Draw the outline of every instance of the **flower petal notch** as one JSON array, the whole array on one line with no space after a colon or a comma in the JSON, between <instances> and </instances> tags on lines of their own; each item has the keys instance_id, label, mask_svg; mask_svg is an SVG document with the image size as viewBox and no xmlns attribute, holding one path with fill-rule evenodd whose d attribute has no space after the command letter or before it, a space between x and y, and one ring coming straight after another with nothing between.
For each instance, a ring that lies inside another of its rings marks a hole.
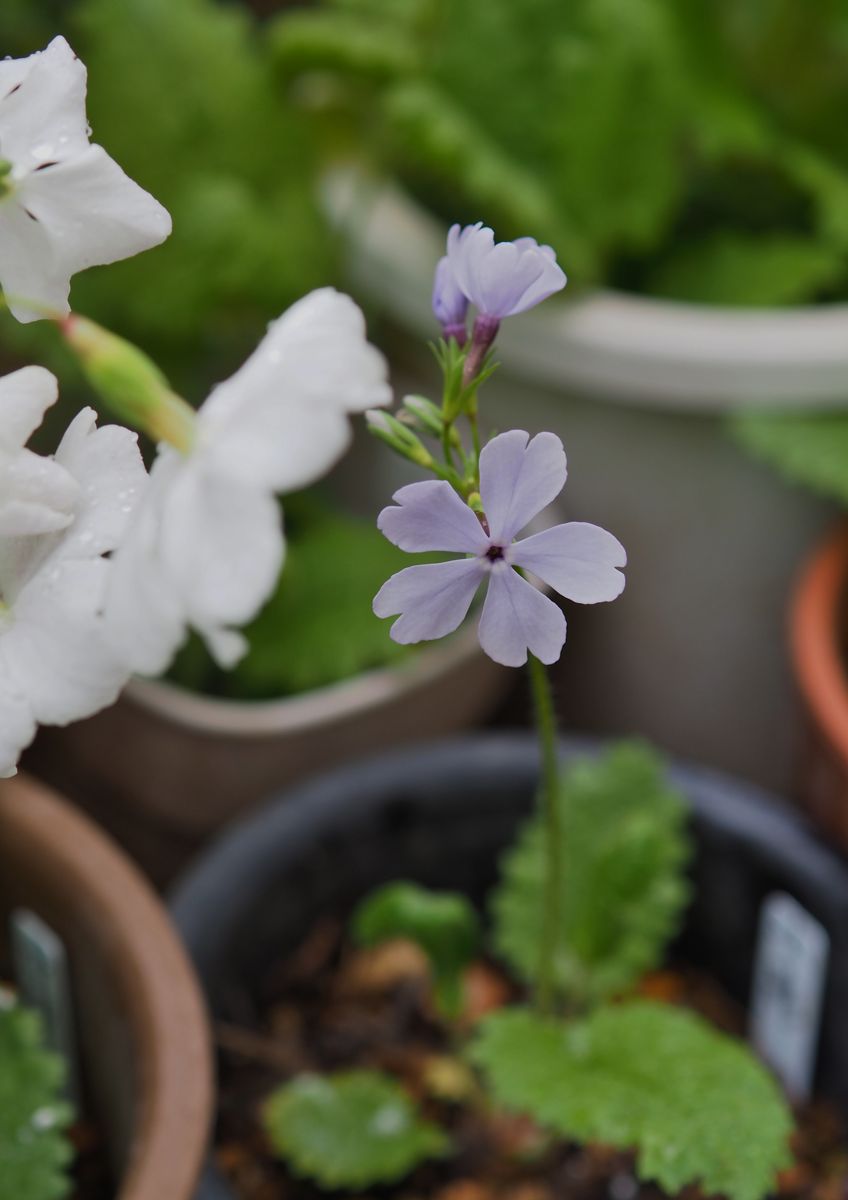
<instances>
[{"instance_id":1,"label":"flower petal notch","mask_svg":"<svg viewBox=\"0 0 848 1200\"><path fill-rule=\"evenodd\" d=\"M124 259L163 242L172 229L170 215L154 198L126 176L100 146L90 144L85 108L86 69L63 37L55 37L46 48L25 58L0 62L0 279L9 309L19 321L30 322L45 316L67 316L71 276L83 269Z\"/></svg>"},{"instance_id":2,"label":"flower petal notch","mask_svg":"<svg viewBox=\"0 0 848 1200\"><path fill-rule=\"evenodd\" d=\"M443 551L463 553L466 557L448 562L410 566L390 578L374 598L374 612L380 618L400 614L390 631L394 640L405 643L436 639L454 631L464 620L481 582L488 586L477 633L483 650L495 661L507 666L523 666L530 652L547 665L558 660L567 634L562 610L518 572L524 568L565 598L585 604L613 600L623 591L626 554L618 540L600 527L581 522L560 524L515 542L516 535L558 496L566 480L566 457L559 437L543 432L530 439L526 431L512 430L493 437L480 455L480 493L485 515L485 524L445 481L426 481L405 486L393 496L398 505L383 509L377 525L390 541L409 552Z\"/></svg>"},{"instance_id":3,"label":"flower petal notch","mask_svg":"<svg viewBox=\"0 0 848 1200\"><path fill-rule=\"evenodd\" d=\"M540 245L532 238L526 237L510 242L496 243L492 229L479 223L462 228L457 224L451 227L447 240L446 262L456 286L483 318L497 321L527 311L566 286L567 278L557 263L555 252L550 246ZM442 295L446 291L443 280Z\"/></svg>"},{"instance_id":4,"label":"flower petal notch","mask_svg":"<svg viewBox=\"0 0 848 1200\"><path fill-rule=\"evenodd\" d=\"M191 442L178 448L162 444L151 471L149 493L115 556L105 612L110 641L132 671L153 676L165 670L191 627L199 632L221 667L232 667L247 649L239 628L250 620L272 593L284 560L285 544L277 496L314 482L334 464L351 439L349 414L390 402L386 360L366 339L363 314L350 298L327 287L309 294L271 324L260 346L231 378L215 387L196 413Z\"/></svg>"}]
</instances>

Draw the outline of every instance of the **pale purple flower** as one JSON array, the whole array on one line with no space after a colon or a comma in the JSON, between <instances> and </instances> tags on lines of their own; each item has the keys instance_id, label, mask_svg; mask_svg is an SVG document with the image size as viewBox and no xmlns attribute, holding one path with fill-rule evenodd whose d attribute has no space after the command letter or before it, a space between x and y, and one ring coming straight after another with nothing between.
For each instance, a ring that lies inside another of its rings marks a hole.
<instances>
[{"instance_id":1,"label":"pale purple flower","mask_svg":"<svg viewBox=\"0 0 848 1200\"><path fill-rule=\"evenodd\" d=\"M467 336L466 319L469 302L457 283L446 255L438 262L435 273L432 300L433 311L441 325L445 339L453 337L459 345L463 345Z\"/></svg>"},{"instance_id":2,"label":"pale purple flower","mask_svg":"<svg viewBox=\"0 0 848 1200\"><path fill-rule=\"evenodd\" d=\"M533 238L524 237L512 242L495 243L493 230L479 223L462 228L456 223L448 233L446 258L455 283L462 293L477 309L480 316L496 322L527 310L566 286L566 276L557 263L555 252L550 246L538 244Z\"/></svg>"},{"instance_id":3,"label":"pale purple flower","mask_svg":"<svg viewBox=\"0 0 848 1200\"><path fill-rule=\"evenodd\" d=\"M393 640L404 644L439 638L453 632L462 622L482 581L489 583L477 631L482 649L494 660L509 667L525 664L528 651L548 665L558 659L565 641L566 623L560 608L514 569L528 570L565 598L585 604L614 600L624 588L625 551L615 537L599 527L581 522L560 524L515 542L515 536L559 494L566 480L566 458L561 441L553 433L540 433L531 440L525 431L513 430L494 437L480 455L480 492L487 528L446 481L423 481L403 487L393 497L398 506L386 507L378 517L378 528L398 547L412 553L443 551L468 555L451 561L410 566L388 579L376 596L372 607L379 618L401 614L390 630Z\"/></svg>"}]
</instances>

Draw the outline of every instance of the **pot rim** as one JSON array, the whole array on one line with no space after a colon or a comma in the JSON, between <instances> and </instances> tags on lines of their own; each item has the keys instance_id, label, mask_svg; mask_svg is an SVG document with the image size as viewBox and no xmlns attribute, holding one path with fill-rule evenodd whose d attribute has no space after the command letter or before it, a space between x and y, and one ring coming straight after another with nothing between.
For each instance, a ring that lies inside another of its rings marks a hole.
<instances>
[{"instance_id":1,"label":"pot rim","mask_svg":"<svg viewBox=\"0 0 848 1200\"><path fill-rule=\"evenodd\" d=\"M507 371L559 389L580 389L593 396L626 405L691 413L719 413L747 406L800 408L843 407L848 364L848 303L775 309L710 306L599 289L570 299L557 298L504 324L498 339L499 355ZM332 222L348 239L351 277L363 291L417 334L432 339L437 329L430 307L433 270L444 249L445 227L397 185L367 177L362 168L347 166L332 169L323 179L323 204Z\"/></svg>"},{"instance_id":2,"label":"pot rim","mask_svg":"<svg viewBox=\"0 0 848 1200\"><path fill-rule=\"evenodd\" d=\"M828 741L844 762L848 762L848 680L838 630L839 611L848 574L848 523L843 523L822 542L804 566L796 587L790 610L790 640L793 665L801 693Z\"/></svg>"},{"instance_id":3,"label":"pot rim","mask_svg":"<svg viewBox=\"0 0 848 1200\"><path fill-rule=\"evenodd\" d=\"M16 862L49 880L63 880L69 907L78 909L80 925L96 926L98 939L119 967L126 991L126 1017L132 1032L139 1070L139 1095L131 1154L120 1183L117 1200L187 1200L192 1196L204 1162L213 1108L212 1062L205 1006L192 966L157 896L130 861L96 826L44 785L22 774L3 782L0 788L0 841L14 846Z\"/></svg>"},{"instance_id":4,"label":"pot rim","mask_svg":"<svg viewBox=\"0 0 848 1200\"><path fill-rule=\"evenodd\" d=\"M133 678L124 690L123 697L145 710L189 729L206 733L250 737L290 734L331 725L355 711L361 714L402 700L408 693L433 681L447 668L460 665L483 655L477 636L476 622L473 616L449 639L427 647L393 665L376 668L347 679L302 693L271 700L235 700L196 693L165 680ZM492 663L492 670L507 670Z\"/></svg>"}]
</instances>

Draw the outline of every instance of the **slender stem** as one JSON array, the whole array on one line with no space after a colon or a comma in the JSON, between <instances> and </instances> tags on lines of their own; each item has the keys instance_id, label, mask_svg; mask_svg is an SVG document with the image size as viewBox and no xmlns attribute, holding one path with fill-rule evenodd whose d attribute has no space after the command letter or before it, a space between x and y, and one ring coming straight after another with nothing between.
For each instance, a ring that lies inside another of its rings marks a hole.
<instances>
[{"instance_id":1,"label":"slender stem","mask_svg":"<svg viewBox=\"0 0 848 1200\"><path fill-rule=\"evenodd\" d=\"M536 997L537 1008L546 1015L552 1012L554 1001L554 965L561 920L560 905L562 893L562 834L558 796L558 767L556 743L556 723L550 681L543 664L531 653L528 664L540 745L541 769L540 800L544 822L545 870L543 885L543 909Z\"/></svg>"}]
</instances>

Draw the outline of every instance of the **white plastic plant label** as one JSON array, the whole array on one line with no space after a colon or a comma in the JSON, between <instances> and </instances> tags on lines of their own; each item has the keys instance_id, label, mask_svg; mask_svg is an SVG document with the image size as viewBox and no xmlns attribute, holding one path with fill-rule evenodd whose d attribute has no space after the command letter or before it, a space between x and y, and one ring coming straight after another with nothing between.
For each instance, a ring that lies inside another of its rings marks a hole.
<instances>
[{"instance_id":1,"label":"white plastic plant label","mask_svg":"<svg viewBox=\"0 0 848 1200\"><path fill-rule=\"evenodd\" d=\"M791 1098L801 1101L809 1096L812 1085L819 1039L822 1006L829 954L829 937L822 925L788 894L776 893L768 897L762 906L755 960L750 1015L750 1037L761 1056L776 1072Z\"/></svg>"}]
</instances>

